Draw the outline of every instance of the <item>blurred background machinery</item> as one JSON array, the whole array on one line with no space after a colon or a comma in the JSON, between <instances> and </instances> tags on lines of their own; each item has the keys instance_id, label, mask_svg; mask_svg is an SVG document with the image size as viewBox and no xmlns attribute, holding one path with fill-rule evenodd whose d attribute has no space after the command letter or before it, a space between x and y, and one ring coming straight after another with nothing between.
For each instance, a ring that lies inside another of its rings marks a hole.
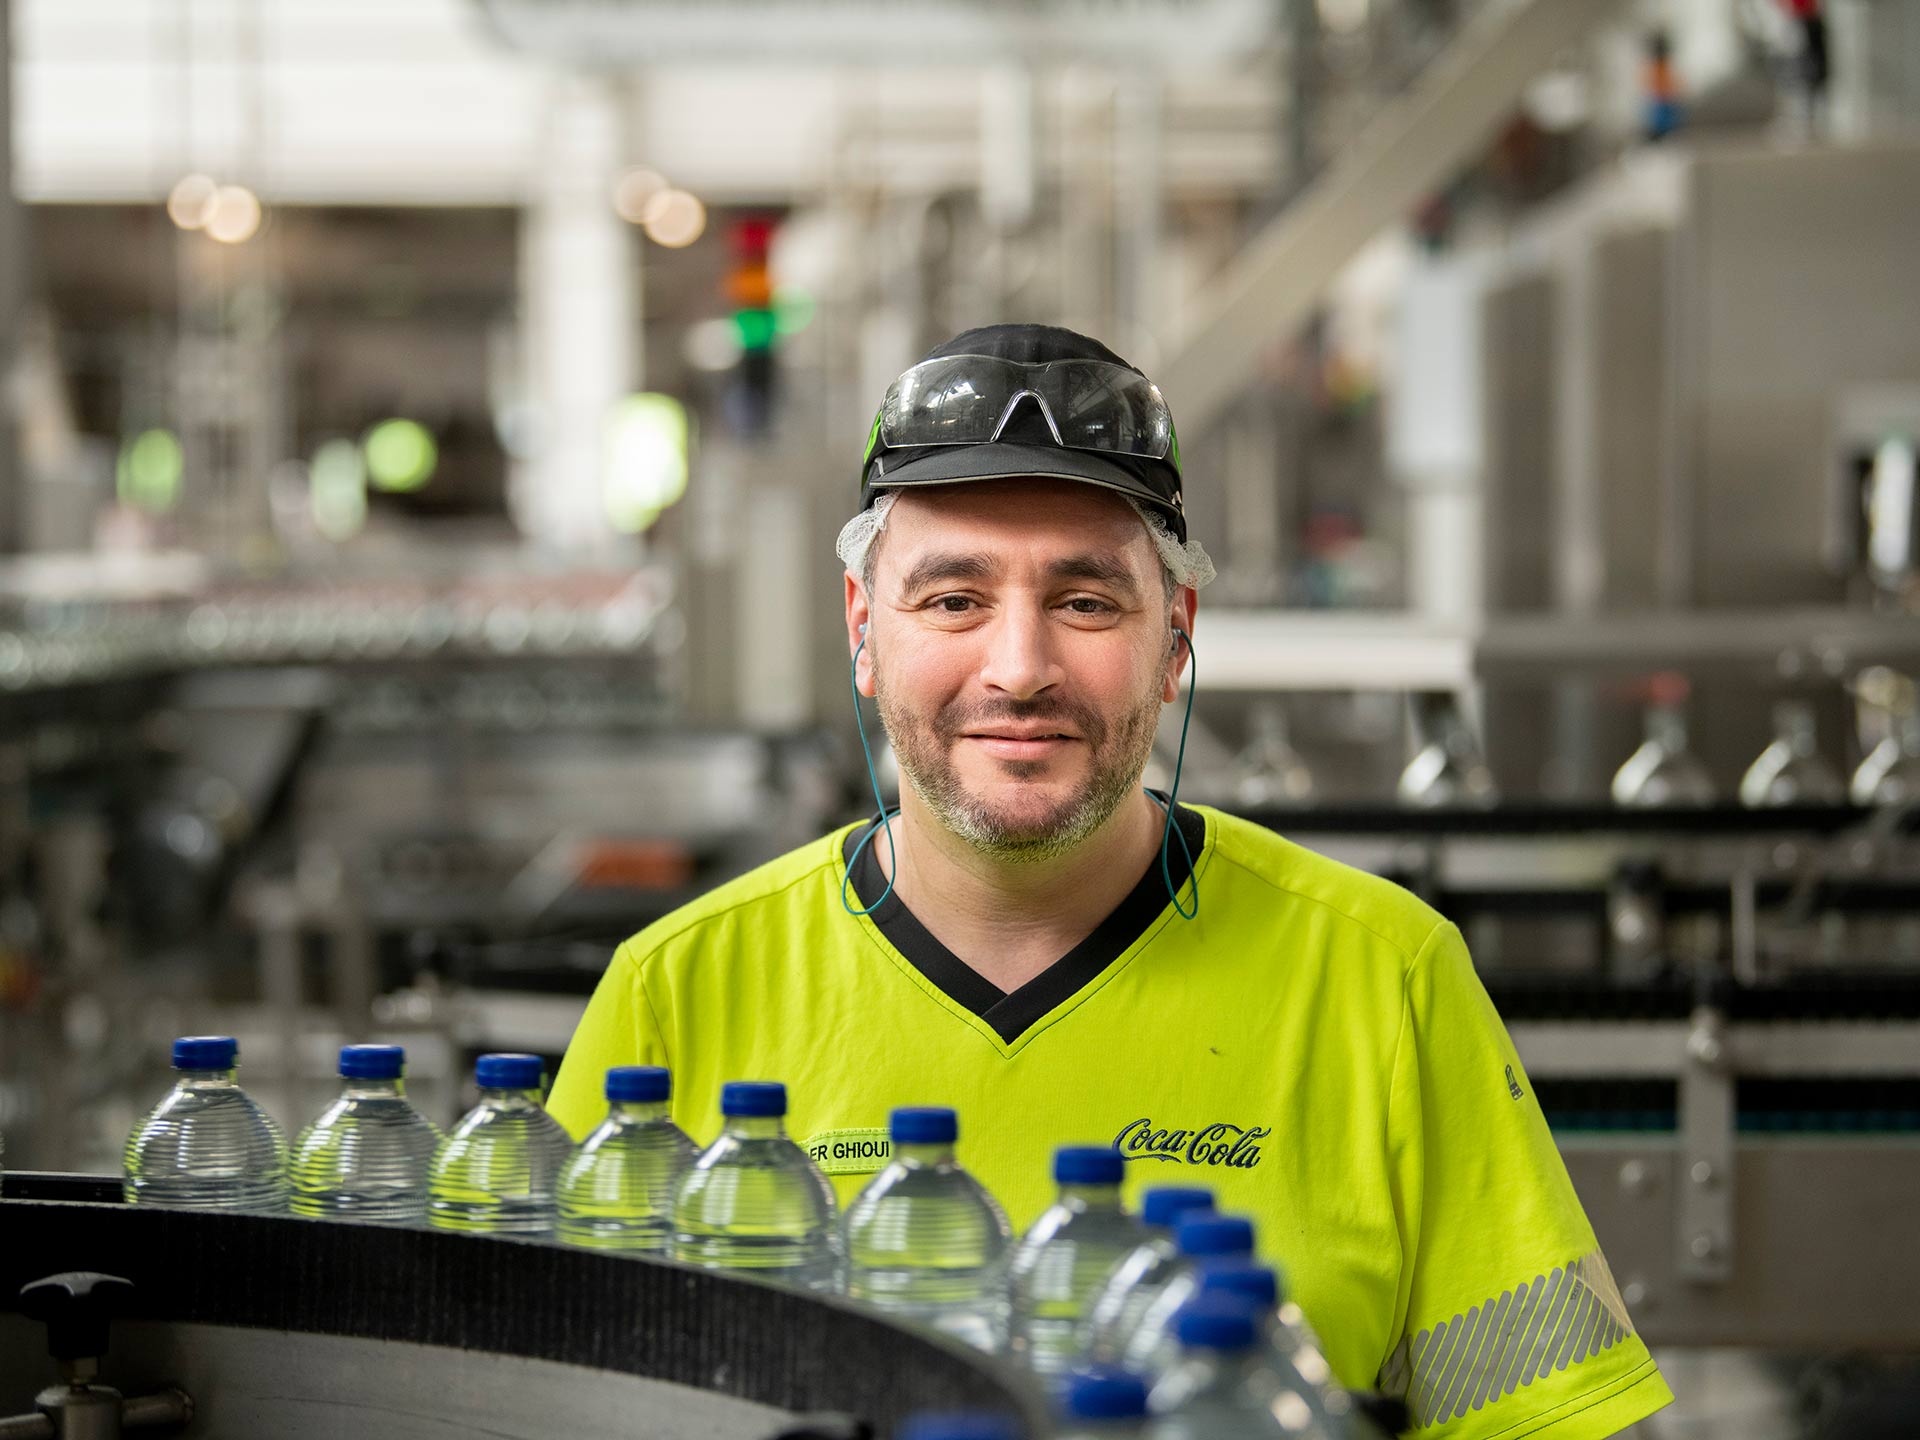
<instances>
[{"instance_id":1,"label":"blurred background machinery","mask_svg":"<svg viewBox=\"0 0 1920 1440\"><path fill-rule=\"evenodd\" d=\"M1111 0L1098 6L533 0L5 0L0 11L0 1122L12 1166L107 1171L175 1032L218 1027L243 1037L251 1085L284 1118L314 1108L341 1038L404 1037L422 1106L447 1119L472 1053L509 1046L557 1056L615 943L681 901L861 811L831 540L854 502L858 449L884 385L928 346L973 323L1028 317L1096 333L1159 379L1180 422L1191 522L1222 570L1201 611L1191 792L1410 886L1458 922L1517 1041L1628 1298L1682 1396L1646 1435L1824 1436L1871 1412L1920 1353L1920 1253L1901 1206L1920 1182L1920 201L1920 10L1903 0Z\"/></svg>"}]
</instances>

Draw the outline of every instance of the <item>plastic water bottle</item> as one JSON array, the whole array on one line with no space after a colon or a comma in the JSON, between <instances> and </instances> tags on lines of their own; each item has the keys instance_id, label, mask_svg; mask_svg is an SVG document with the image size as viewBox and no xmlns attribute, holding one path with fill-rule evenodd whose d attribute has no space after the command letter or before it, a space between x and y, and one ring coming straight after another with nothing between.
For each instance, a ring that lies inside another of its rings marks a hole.
<instances>
[{"instance_id":1,"label":"plastic water bottle","mask_svg":"<svg viewBox=\"0 0 1920 1440\"><path fill-rule=\"evenodd\" d=\"M123 1195L127 1203L190 1209L282 1214L286 1207L286 1144L277 1123L234 1081L239 1046L233 1037L182 1037L174 1042L171 1063L178 1077L171 1091L131 1132L123 1153Z\"/></svg>"},{"instance_id":2,"label":"plastic water bottle","mask_svg":"<svg viewBox=\"0 0 1920 1440\"><path fill-rule=\"evenodd\" d=\"M1041 1376L1056 1376L1068 1368L1076 1354L1079 1326L1086 1307L1110 1270L1143 1238L1139 1224L1121 1208L1120 1193L1124 1162L1118 1151L1108 1147L1063 1147L1055 1153L1054 1178L1061 1188L1056 1202L1036 1220L1014 1252L1009 1271L1014 1311L1013 1352Z\"/></svg>"},{"instance_id":3,"label":"plastic water bottle","mask_svg":"<svg viewBox=\"0 0 1920 1440\"><path fill-rule=\"evenodd\" d=\"M1251 1261L1255 1235L1253 1223L1245 1217L1201 1214L1187 1216L1176 1224L1173 1237L1181 1258L1178 1265L1143 1311L1138 1322L1121 1347L1120 1364L1150 1378L1158 1377L1172 1362L1178 1353L1178 1343L1172 1332L1174 1314L1200 1292L1202 1271L1207 1265L1224 1261Z\"/></svg>"},{"instance_id":4,"label":"plastic water bottle","mask_svg":"<svg viewBox=\"0 0 1920 1440\"><path fill-rule=\"evenodd\" d=\"M1022 1432L1014 1422L1006 1417L984 1412L922 1412L909 1416L896 1432L896 1440L1021 1440Z\"/></svg>"},{"instance_id":5,"label":"plastic water bottle","mask_svg":"<svg viewBox=\"0 0 1920 1440\"><path fill-rule=\"evenodd\" d=\"M1272 1364L1271 1353L1262 1342L1262 1315L1257 1305L1237 1295L1216 1292L1197 1297L1176 1313L1174 1329L1181 1346L1180 1360L1150 1389L1149 1409L1156 1418L1149 1431L1152 1440L1321 1440L1337 1440L1345 1427L1330 1426L1285 1370Z\"/></svg>"},{"instance_id":6,"label":"plastic water bottle","mask_svg":"<svg viewBox=\"0 0 1920 1440\"><path fill-rule=\"evenodd\" d=\"M391 1045L349 1045L339 1052L342 1094L297 1137L289 1165L290 1210L297 1216L390 1225L417 1225L425 1222L429 1171L442 1134L404 1097L404 1049Z\"/></svg>"},{"instance_id":7,"label":"plastic water bottle","mask_svg":"<svg viewBox=\"0 0 1920 1440\"><path fill-rule=\"evenodd\" d=\"M671 1077L664 1067L610 1067L603 1084L609 1107L607 1118L583 1141L564 1166L558 1182L556 1233L561 1242L575 1247L630 1252L664 1252L670 1244L673 1202L679 1186L698 1149L670 1117Z\"/></svg>"},{"instance_id":8,"label":"plastic water bottle","mask_svg":"<svg viewBox=\"0 0 1920 1440\"><path fill-rule=\"evenodd\" d=\"M1121 1355L1126 1340L1139 1323L1149 1305L1183 1263L1173 1232L1175 1222L1197 1212L1212 1212L1214 1200L1211 1190L1195 1187L1156 1187L1144 1193L1140 1215L1149 1235L1124 1258L1106 1278L1084 1315L1078 1341L1082 1355L1097 1364L1112 1363Z\"/></svg>"},{"instance_id":9,"label":"plastic water bottle","mask_svg":"<svg viewBox=\"0 0 1920 1440\"><path fill-rule=\"evenodd\" d=\"M479 1057L474 1074L482 1096L439 1147L431 1164L428 1220L436 1228L472 1233L542 1236L552 1233L555 1182L573 1147L564 1129L543 1109L541 1092L544 1070L540 1057L526 1054L490 1054Z\"/></svg>"},{"instance_id":10,"label":"plastic water bottle","mask_svg":"<svg viewBox=\"0 0 1920 1440\"><path fill-rule=\"evenodd\" d=\"M1317 1422L1330 1431L1341 1432L1352 1405L1347 1393L1335 1383L1331 1368L1298 1306L1287 1302L1283 1278L1277 1269L1252 1262L1214 1261L1199 1270L1200 1296L1230 1294L1255 1305L1270 1361L1308 1402Z\"/></svg>"},{"instance_id":11,"label":"plastic water bottle","mask_svg":"<svg viewBox=\"0 0 1920 1440\"><path fill-rule=\"evenodd\" d=\"M827 1293L838 1288L837 1202L830 1184L805 1153L785 1134L786 1088L777 1082L732 1082L723 1086L722 1111L725 1123L721 1137L698 1157L682 1182L674 1205L673 1258L706 1268L738 1270L797 1289Z\"/></svg>"},{"instance_id":12,"label":"plastic water bottle","mask_svg":"<svg viewBox=\"0 0 1920 1440\"><path fill-rule=\"evenodd\" d=\"M1133 1373L1111 1367L1097 1366L1074 1370L1068 1376L1061 1398L1062 1427L1058 1440L1128 1440L1145 1435L1148 1392L1144 1381Z\"/></svg>"},{"instance_id":13,"label":"plastic water bottle","mask_svg":"<svg viewBox=\"0 0 1920 1440\"><path fill-rule=\"evenodd\" d=\"M890 1122L892 1159L855 1198L841 1222L847 1268L847 1294L893 1316L930 1326L983 1350L996 1351L1006 1346L1009 1318L1004 1264L1012 1232L1000 1204L953 1158L959 1128L954 1110L942 1108L904 1108L893 1110Z\"/></svg>"}]
</instances>

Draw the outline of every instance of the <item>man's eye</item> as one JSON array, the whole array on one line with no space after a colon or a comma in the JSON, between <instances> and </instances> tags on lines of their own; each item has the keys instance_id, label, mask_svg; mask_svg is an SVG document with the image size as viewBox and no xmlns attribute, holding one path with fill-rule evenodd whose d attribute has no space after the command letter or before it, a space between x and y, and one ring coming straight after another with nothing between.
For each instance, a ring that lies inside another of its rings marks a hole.
<instances>
[{"instance_id":1,"label":"man's eye","mask_svg":"<svg viewBox=\"0 0 1920 1440\"><path fill-rule=\"evenodd\" d=\"M1111 613L1114 607L1106 602L1088 597L1078 597L1068 602L1068 607L1076 613L1084 615L1098 615Z\"/></svg>"},{"instance_id":2,"label":"man's eye","mask_svg":"<svg viewBox=\"0 0 1920 1440\"><path fill-rule=\"evenodd\" d=\"M947 614L961 614L972 608L973 602L969 597L958 595L948 595L937 598L934 603L935 607Z\"/></svg>"}]
</instances>

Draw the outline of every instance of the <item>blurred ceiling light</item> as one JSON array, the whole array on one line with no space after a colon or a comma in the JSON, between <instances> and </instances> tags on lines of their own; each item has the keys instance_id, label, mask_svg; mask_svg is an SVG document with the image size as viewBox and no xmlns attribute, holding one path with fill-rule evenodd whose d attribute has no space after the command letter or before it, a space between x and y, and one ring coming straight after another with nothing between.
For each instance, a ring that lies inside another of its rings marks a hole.
<instances>
[{"instance_id":1,"label":"blurred ceiling light","mask_svg":"<svg viewBox=\"0 0 1920 1440\"><path fill-rule=\"evenodd\" d=\"M437 466L437 447L431 433L417 422L403 418L392 418L378 423L367 432L363 444L367 474L374 488L389 493L404 493L419 490L431 478Z\"/></svg>"},{"instance_id":2,"label":"blurred ceiling light","mask_svg":"<svg viewBox=\"0 0 1920 1440\"><path fill-rule=\"evenodd\" d=\"M1353 34L1364 28L1370 17L1371 5L1370 0L1316 0L1316 5L1322 24L1327 30L1344 35Z\"/></svg>"},{"instance_id":3,"label":"blurred ceiling light","mask_svg":"<svg viewBox=\"0 0 1920 1440\"><path fill-rule=\"evenodd\" d=\"M207 234L220 243L238 245L251 239L259 230L263 213L260 201L251 190L239 185L222 185L215 191L206 215L204 227Z\"/></svg>"},{"instance_id":4,"label":"blurred ceiling light","mask_svg":"<svg viewBox=\"0 0 1920 1440\"><path fill-rule=\"evenodd\" d=\"M219 187L211 177L203 173L191 173L178 180L167 197L166 207L169 217L176 226L187 231L204 228L211 216L214 198Z\"/></svg>"},{"instance_id":5,"label":"blurred ceiling light","mask_svg":"<svg viewBox=\"0 0 1920 1440\"><path fill-rule=\"evenodd\" d=\"M682 354L687 364L700 371L715 373L730 370L738 361L742 352L741 337L733 318L727 317L699 321L689 326L682 343Z\"/></svg>"},{"instance_id":6,"label":"blurred ceiling light","mask_svg":"<svg viewBox=\"0 0 1920 1440\"><path fill-rule=\"evenodd\" d=\"M177 504L183 472L183 453L177 438L167 429L149 429L127 443L122 449L116 469L117 493L122 503L154 514L167 513Z\"/></svg>"},{"instance_id":7,"label":"blurred ceiling light","mask_svg":"<svg viewBox=\"0 0 1920 1440\"><path fill-rule=\"evenodd\" d=\"M633 535L650 527L663 511L683 496L687 486L689 430L686 411L679 401L664 394L646 393L627 396L612 410L607 423L604 498L608 518L617 529Z\"/></svg>"},{"instance_id":8,"label":"blurred ceiling light","mask_svg":"<svg viewBox=\"0 0 1920 1440\"><path fill-rule=\"evenodd\" d=\"M616 183L613 195L613 207L623 220L636 225L645 224L647 207L654 197L669 188L666 179L658 171L645 167L635 167L626 171Z\"/></svg>"},{"instance_id":9,"label":"blurred ceiling light","mask_svg":"<svg viewBox=\"0 0 1920 1440\"><path fill-rule=\"evenodd\" d=\"M336 439L323 443L315 453L309 472L309 500L315 528L328 539L339 542L349 539L364 526L367 510L364 464L361 447L346 439Z\"/></svg>"},{"instance_id":10,"label":"blurred ceiling light","mask_svg":"<svg viewBox=\"0 0 1920 1440\"><path fill-rule=\"evenodd\" d=\"M658 244L668 248L681 248L691 244L701 236L706 226L706 208L698 198L684 190L670 188L658 192L648 200L643 213L642 222L648 237Z\"/></svg>"},{"instance_id":11,"label":"blurred ceiling light","mask_svg":"<svg viewBox=\"0 0 1920 1440\"><path fill-rule=\"evenodd\" d=\"M1591 109L1587 77L1576 70L1562 69L1547 72L1530 84L1523 94L1522 109L1531 120L1543 130L1550 133L1566 133L1576 130L1590 118Z\"/></svg>"}]
</instances>

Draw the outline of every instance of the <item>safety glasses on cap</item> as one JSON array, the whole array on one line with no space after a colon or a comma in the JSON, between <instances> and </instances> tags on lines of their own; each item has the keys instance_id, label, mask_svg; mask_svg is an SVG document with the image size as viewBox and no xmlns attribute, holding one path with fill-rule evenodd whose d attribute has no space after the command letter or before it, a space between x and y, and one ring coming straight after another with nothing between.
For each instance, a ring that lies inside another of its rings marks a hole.
<instances>
[{"instance_id":1,"label":"safety glasses on cap","mask_svg":"<svg viewBox=\"0 0 1920 1440\"><path fill-rule=\"evenodd\" d=\"M1036 403L1056 444L1068 448L1179 462L1171 413L1157 386L1136 371L1103 361L1075 360L1029 363L977 355L956 355L926 360L906 371L889 387L870 439L867 458L882 444L889 448L982 444L997 440L1017 411L1028 401Z\"/></svg>"}]
</instances>

